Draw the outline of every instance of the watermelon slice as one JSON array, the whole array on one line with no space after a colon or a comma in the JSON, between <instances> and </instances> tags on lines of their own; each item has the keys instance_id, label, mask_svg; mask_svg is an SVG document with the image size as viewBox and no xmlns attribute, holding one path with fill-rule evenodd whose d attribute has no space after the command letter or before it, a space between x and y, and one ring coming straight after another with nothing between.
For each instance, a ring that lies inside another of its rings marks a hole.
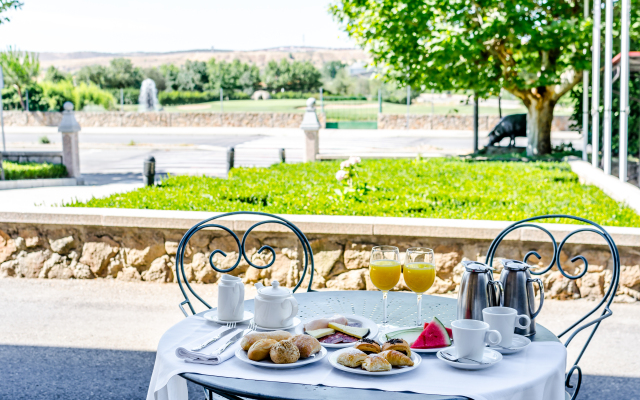
<instances>
[{"instance_id":1,"label":"watermelon slice","mask_svg":"<svg viewBox=\"0 0 640 400\"><path fill-rule=\"evenodd\" d=\"M452 329L448 327L445 327L445 329L447 332L450 338L453 339ZM428 328L426 327L431 323L426 323L425 321L423 328L424 329Z\"/></svg>"},{"instance_id":2,"label":"watermelon slice","mask_svg":"<svg viewBox=\"0 0 640 400\"><path fill-rule=\"evenodd\" d=\"M451 340L449 334L443 324L435 317L429 324L428 324L415 342L409 347L416 349L425 349L447 347L451 345Z\"/></svg>"}]
</instances>

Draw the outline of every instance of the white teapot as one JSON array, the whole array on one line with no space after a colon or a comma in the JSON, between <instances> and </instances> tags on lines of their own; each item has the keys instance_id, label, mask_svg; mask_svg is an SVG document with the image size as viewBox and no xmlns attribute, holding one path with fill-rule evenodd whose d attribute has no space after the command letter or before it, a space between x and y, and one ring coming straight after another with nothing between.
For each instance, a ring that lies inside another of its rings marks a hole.
<instances>
[{"instance_id":1,"label":"white teapot","mask_svg":"<svg viewBox=\"0 0 640 400\"><path fill-rule=\"evenodd\" d=\"M258 292L254 300L255 322L259 327L270 328L274 329L288 327L292 322L298 311L298 304L290 289L281 287L278 281L274 280L271 287L266 287L261 283L256 283L255 286Z\"/></svg>"}]
</instances>

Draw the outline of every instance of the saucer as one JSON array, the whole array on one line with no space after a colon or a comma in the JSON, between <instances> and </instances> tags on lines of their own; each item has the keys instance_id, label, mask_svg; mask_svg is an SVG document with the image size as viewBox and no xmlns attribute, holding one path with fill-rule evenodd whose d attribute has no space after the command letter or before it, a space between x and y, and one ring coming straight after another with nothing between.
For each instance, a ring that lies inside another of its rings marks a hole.
<instances>
[{"instance_id":1,"label":"saucer","mask_svg":"<svg viewBox=\"0 0 640 400\"><path fill-rule=\"evenodd\" d=\"M491 349L506 355L507 354L511 354L516 353L522 350L528 346L532 342L527 337L520 335L514 334L512 344L508 349L493 345L487 347Z\"/></svg>"},{"instance_id":2,"label":"saucer","mask_svg":"<svg viewBox=\"0 0 640 400\"><path fill-rule=\"evenodd\" d=\"M268 331L283 330L287 330L292 329L299 325L302 322L300 318L294 317L291 324L289 326L274 328L263 327L259 325L256 324L256 328L262 330Z\"/></svg>"},{"instance_id":3,"label":"saucer","mask_svg":"<svg viewBox=\"0 0 640 400\"><path fill-rule=\"evenodd\" d=\"M253 318L254 314L248 311L244 311L243 319L234 321L221 320L218 318L218 314L217 309L211 311L204 314L203 317L208 320L219 324L224 325L228 323L242 323L247 322Z\"/></svg>"},{"instance_id":4,"label":"saucer","mask_svg":"<svg viewBox=\"0 0 640 400\"><path fill-rule=\"evenodd\" d=\"M489 348L485 348L482 361L488 364L479 364L469 360L450 361L442 357L441 353L445 351L450 354L457 355L457 352L454 345L438 352L437 357L444 362L455 368L467 370L479 370L488 368L492 366L502 360L502 354Z\"/></svg>"}]
</instances>

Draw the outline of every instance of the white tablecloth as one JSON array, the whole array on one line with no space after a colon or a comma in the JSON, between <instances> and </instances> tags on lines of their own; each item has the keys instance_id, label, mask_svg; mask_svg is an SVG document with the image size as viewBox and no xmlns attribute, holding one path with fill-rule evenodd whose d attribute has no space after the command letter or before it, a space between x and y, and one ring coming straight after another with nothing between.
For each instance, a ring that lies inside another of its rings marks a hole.
<instances>
[{"instance_id":1,"label":"white tablecloth","mask_svg":"<svg viewBox=\"0 0 640 400\"><path fill-rule=\"evenodd\" d=\"M155 364L146 400L188 400L186 383L178 374L188 372L216 376L280 382L353 388L376 389L391 391L408 391L425 394L456 395L464 396L477 400L564 400L564 377L566 362L566 348L558 342L535 342L519 353L504 356L501 362L485 370L473 371L458 370L445 364L433 355L423 355L423 362L415 371L386 377L370 377L352 374L334 369L328 361L328 356L322 360L309 366L295 369L274 370L251 366L234 357L219 365L204 365L188 363L176 357L175 350L216 329L220 326L199 316L192 316L175 325L164 334L159 343ZM209 353L226 342L225 338L206 349Z\"/></svg>"}]
</instances>

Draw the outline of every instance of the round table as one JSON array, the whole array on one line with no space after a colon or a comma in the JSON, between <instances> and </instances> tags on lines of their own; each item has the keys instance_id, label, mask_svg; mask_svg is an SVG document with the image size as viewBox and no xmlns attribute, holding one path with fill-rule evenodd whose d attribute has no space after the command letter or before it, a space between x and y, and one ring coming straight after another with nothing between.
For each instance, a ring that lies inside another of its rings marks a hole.
<instances>
[{"instance_id":1,"label":"round table","mask_svg":"<svg viewBox=\"0 0 640 400\"><path fill-rule=\"evenodd\" d=\"M179 376L204 387L211 389L233 399L237 396L256 399L315 400L352 400L361 396L369 400L388 400L390 393L380 390L370 390L261 381L260 384L249 384L246 379L220 377L190 373L184 373ZM317 316L335 313L340 314L353 314L363 316L375 321L382 321L383 304L381 291L324 291L296 293L295 296L299 304L298 317L304 320ZM391 292L388 298L388 308L389 324L399 326L414 326L417 312L416 295L412 293L400 292ZM457 299L434 296L422 296L422 318L428 322L436 315L446 326L456 319ZM425 400L459 400L468 399L467 397L455 396L427 395L410 392L393 392L393 400L415 400L419 397ZM536 324L537 333L529 338L533 341L559 341L555 335L541 325ZM246 300L244 309L253 312L254 308L253 300Z\"/></svg>"}]
</instances>

